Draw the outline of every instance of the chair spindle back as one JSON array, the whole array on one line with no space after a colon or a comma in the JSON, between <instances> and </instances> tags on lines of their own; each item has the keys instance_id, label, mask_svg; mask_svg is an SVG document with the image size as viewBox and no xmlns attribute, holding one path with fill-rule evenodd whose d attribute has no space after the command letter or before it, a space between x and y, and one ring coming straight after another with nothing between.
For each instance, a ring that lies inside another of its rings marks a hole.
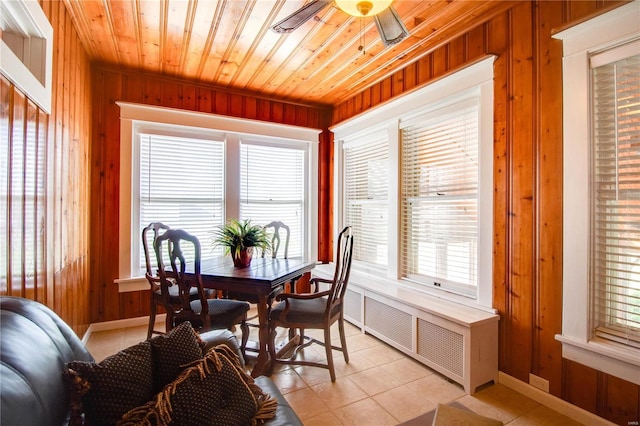
<instances>
[{"instance_id":1,"label":"chair spindle back","mask_svg":"<svg viewBox=\"0 0 640 426\"><path fill-rule=\"evenodd\" d=\"M281 245L281 239L280 232L281 228L285 233L284 254L284 259L288 259L288 249L290 237L290 229L287 225L280 221L273 221L268 224L264 226L265 231L273 227L274 231L271 241L271 248L272 258L276 258L278 252ZM264 253L263 251L262 257L264 257Z\"/></svg>"},{"instance_id":2,"label":"chair spindle back","mask_svg":"<svg viewBox=\"0 0 640 426\"><path fill-rule=\"evenodd\" d=\"M209 323L208 306L202 282L201 271L201 247L198 238L182 230L171 229L166 231L155 239L154 247L158 264L158 274L161 282L175 281L179 289L179 296L182 303L181 309L175 313L176 318L187 320L199 318L207 328ZM186 261L183 251L183 244L191 247L194 254L192 278L187 278L186 274L187 270L187 266L190 262ZM190 291L191 287L196 287L202 307L200 314L196 316L191 307ZM162 256L162 251L165 240L167 248L169 261L171 265L171 270L166 270Z\"/></svg>"},{"instance_id":3,"label":"chair spindle back","mask_svg":"<svg viewBox=\"0 0 640 426\"><path fill-rule=\"evenodd\" d=\"M332 311L334 307L342 304L346 290L350 274L352 260L353 244L353 237L351 227L347 226L339 233L338 240L334 276L327 306L328 313Z\"/></svg>"},{"instance_id":4,"label":"chair spindle back","mask_svg":"<svg viewBox=\"0 0 640 426\"><path fill-rule=\"evenodd\" d=\"M154 242L163 230L165 232L170 229L170 227L160 222L152 222L144 228L143 227L142 234L142 238L143 248L145 259L146 273L151 276L154 276L153 270L152 270L150 246L153 247Z\"/></svg>"}]
</instances>

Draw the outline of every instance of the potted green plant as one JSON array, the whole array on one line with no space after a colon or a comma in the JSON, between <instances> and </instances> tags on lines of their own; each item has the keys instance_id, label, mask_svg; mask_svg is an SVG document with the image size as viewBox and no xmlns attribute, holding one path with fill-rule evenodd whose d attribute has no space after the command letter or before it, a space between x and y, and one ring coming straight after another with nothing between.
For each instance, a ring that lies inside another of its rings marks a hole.
<instances>
[{"instance_id":1,"label":"potted green plant","mask_svg":"<svg viewBox=\"0 0 640 426\"><path fill-rule=\"evenodd\" d=\"M230 219L223 225L219 226L215 232L214 247L220 246L224 247L225 254L230 254L236 267L244 267L249 266L253 255L254 248L258 248L264 252L270 251L271 247L271 242L265 230L262 226L252 224L249 219L242 220Z\"/></svg>"}]
</instances>

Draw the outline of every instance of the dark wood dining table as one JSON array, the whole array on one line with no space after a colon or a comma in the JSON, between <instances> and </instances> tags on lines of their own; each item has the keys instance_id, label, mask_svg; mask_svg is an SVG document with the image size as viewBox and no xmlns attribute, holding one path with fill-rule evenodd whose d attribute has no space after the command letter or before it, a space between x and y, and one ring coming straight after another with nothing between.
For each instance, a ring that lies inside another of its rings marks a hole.
<instances>
[{"instance_id":1,"label":"dark wood dining table","mask_svg":"<svg viewBox=\"0 0 640 426\"><path fill-rule=\"evenodd\" d=\"M268 320L272 301L282 290L285 284L312 270L316 266L316 261L301 259L254 258L248 267L235 267L230 256L211 258L203 258L201 262L201 274L204 287L233 293L235 298L243 299L257 304L259 327L259 346L257 360L250 375L256 377L269 371L270 363L268 348L269 337Z\"/></svg>"}]
</instances>

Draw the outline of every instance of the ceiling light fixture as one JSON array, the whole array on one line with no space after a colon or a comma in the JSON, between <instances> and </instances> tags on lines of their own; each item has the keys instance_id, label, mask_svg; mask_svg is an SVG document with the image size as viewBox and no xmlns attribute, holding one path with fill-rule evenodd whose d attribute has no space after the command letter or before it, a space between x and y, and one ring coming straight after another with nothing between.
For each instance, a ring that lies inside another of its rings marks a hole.
<instances>
[{"instance_id":1,"label":"ceiling light fixture","mask_svg":"<svg viewBox=\"0 0 640 426\"><path fill-rule=\"evenodd\" d=\"M358 18L364 18L369 16L373 16L382 40L385 47L397 43L408 35L408 31L393 8L389 8L393 0L335 0L337 7L348 14ZM359 50L365 53L365 47L364 22L361 21Z\"/></svg>"},{"instance_id":2,"label":"ceiling light fixture","mask_svg":"<svg viewBox=\"0 0 640 426\"><path fill-rule=\"evenodd\" d=\"M290 33L315 16L326 7L335 4L338 9L357 18L373 17L382 41L385 47L398 43L409 36L409 32L391 4L393 0L311 0L303 6L271 27L276 33ZM364 53L365 43L364 39L365 27L364 19L360 20L360 38L361 44L359 48Z\"/></svg>"},{"instance_id":3,"label":"ceiling light fixture","mask_svg":"<svg viewBox=\"0 0 640 426\"><path fill-rule=\"evenodd\" d=\"M336 5L345 12L356 17L374 16L387 9L391 4L393 0L335 0Z\"/></svg>"}]
</instances>

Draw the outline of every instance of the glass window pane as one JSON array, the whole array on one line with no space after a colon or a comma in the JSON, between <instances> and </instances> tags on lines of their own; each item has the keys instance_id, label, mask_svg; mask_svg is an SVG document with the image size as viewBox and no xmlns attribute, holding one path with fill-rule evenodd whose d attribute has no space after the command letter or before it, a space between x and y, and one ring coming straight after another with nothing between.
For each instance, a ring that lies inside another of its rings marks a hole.
<instances>
[{"instance_id":1,"label":"glass window pane","mask_svg":"<svg viewBox=\"0 0 640 426\"><path fill-rule=\"evenodd\" d=\"M303 257L305 219L305 151L301 149L277 147L250 143L242 143L241 147L240 196L240 219L249 219L256 224L265 225L273 221L280 221L289 226L291 234L288 250L288 257Z\"/></svg>"},{"instance_id":2,"label":"glass window pane","mask_svg":"<svg viewBox=\"0 0 640 426\"><path fill-rule=\"evenodd\" d=\"M598 66L592 69L593 153L592 176L592 272L594 327L597 335L640 347L640 54Z\"/></svg>"},{"instance_id":3,"label":"glass window pane","mask_svg":"<svg viewBox=\"0 0 640 426\"><path fill-rule=\"evenodd\" d=\"M402 181L401 196L402 234L401 238L402 256L402 275L406 278L463 293L474 294L477 283L478 203L478 161L479 133L478 106L462 105L458 108L448 108L446 112L433 114L423 119L413 120L402 129L402 154L401 167Z\"/></svg>"},{"instance_id":4,"label":"glass window pane","mask_svg":"<svg viewBox=\"0 0 640 426\"><path fill-rule=\"evenodd\" d=\"M200 239L203 257L212 254L213 230L223 223L224 195L224 142L163 135L139 134L140 158L140 191L139 195L140 217L140 230L151 222L159 221L173 228L183 229ZM141 246L140 253L140 264L144 266L144 254Z\"/></svg>"},{"instance_id":5,"label":"glass window pane","mask_svg":"<svg viewBox=\"0 0 640 426\"><path fill-rule=\"evenodd\" d=\"M369 265L385 268L388 263L388 187L389 183L388 146L387 133L386 128L365 135L354 138L345 142L344 155L344 216L345 225L352 226L354 238L353 256L357 266Z\"/></svg>"}]
</instances>

